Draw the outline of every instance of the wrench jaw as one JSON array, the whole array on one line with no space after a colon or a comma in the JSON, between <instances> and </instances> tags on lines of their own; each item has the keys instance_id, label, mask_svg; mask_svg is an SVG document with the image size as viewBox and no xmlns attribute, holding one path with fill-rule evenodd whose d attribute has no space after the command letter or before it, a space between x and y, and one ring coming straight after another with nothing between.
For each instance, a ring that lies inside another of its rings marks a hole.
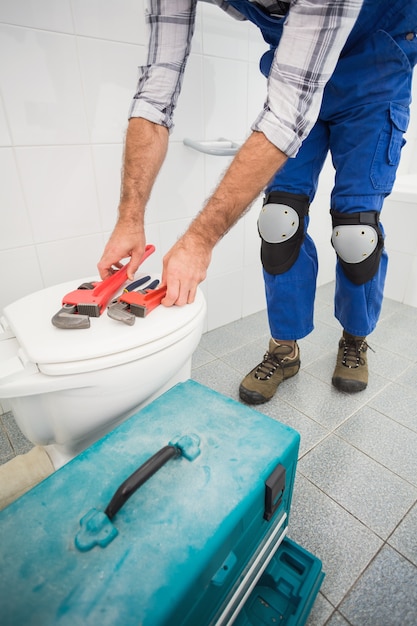
<instances>
[{"instance_id":1,"label":"wrench jaw","mask_svg":"<svg viewBox=\"0 0 417 626\"><path fill-rule=\"evenodd\" d=\"M111 303L107 309L107 313L109 317L117 321L122 322L127 325L133 326L135 322L135 314L131 313L129 304L123 302L117 301Z\"/></svg>"},{"instance_id":2,"label":"wrench jaw","mask_svg":"<svg viewBox=\"0 0 417 626\"><path fill-rule=\"evenodd\" d=\"M132 303L130 306L132 313L135 317L143 318L146 317L146 316L148 312L148 308L144 305L143 305Z\"/></svg>"},{"instance_id":3,"label":"wrench jaw","mask_svg":"<svg viewBox=\"0 0 417 626\"><path fill-rule=\"evenodd\" d=\"M90 327L90 320L88 315L77 314L77 305L64 304L62 308L52 317L51 322L56 328L65 329L84 329Z\"/></svg>"}]
</instances>

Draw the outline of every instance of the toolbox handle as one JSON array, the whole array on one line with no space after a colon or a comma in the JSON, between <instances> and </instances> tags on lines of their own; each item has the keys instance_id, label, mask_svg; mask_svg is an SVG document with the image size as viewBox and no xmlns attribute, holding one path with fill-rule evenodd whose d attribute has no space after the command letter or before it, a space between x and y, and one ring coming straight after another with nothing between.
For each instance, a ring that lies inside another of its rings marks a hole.
<instances>
[{"instance_id":1,"label":"toolbox handle","mask_svg":"<svg viewBox=\"0 0 417 626\"><path fill-rule=\"evenodd\" d=\"M114 494L105 511L106 516L111 520L130 497L140 487L148 480L172 458L181 455L181 450L178 446L168 444L162 448L130 475L119 487Z\"/></svg>"},{"instance_id":2,"label":"toolbox handle","mask_svg":"<svg viewBox=\"0 0 417 626\"><path fill-rule=\"evenodd\" d=\"M112 524L112 519L133 493L166 464L169 459L182 456L189 461L194 461L200 454L200 437L192 433L176 437L147 460L124 481L117 489L104 512L92 507L80 520L80 529L75 538L75 545L81 552L89 551L95 546L106 547L118 534L118 529Z\"/></svg>"}]
</instances>

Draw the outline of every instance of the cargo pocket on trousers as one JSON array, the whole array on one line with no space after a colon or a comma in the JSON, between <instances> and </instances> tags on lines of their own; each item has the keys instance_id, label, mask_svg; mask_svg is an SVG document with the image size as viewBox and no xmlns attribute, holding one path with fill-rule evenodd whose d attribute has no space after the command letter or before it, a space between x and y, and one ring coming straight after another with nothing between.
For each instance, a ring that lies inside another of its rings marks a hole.
<instances>
[{"instance_id":1,"label":"cargo pocket on trousers","mask_svg":"<svg viewBox=\"0 0 417 626\"><path fill-rule=\"evenodd\" d=\"M408 126L410 114L408 108L395 103L391 103L388 113L389 117L387 124L382 130L380 134L371 168L370 177L374 188L384 193L390 193L395 179L396 173L400 160L401 150L406 142L403 136Z\"/></svg>"}]
</instances>

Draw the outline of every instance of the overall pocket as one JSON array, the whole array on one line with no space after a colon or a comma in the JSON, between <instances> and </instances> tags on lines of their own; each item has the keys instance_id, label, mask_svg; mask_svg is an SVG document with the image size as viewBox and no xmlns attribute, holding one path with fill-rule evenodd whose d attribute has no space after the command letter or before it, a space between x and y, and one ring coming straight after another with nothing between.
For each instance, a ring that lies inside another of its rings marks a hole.
<instances>
[{"instance_id":1,"label":"overall pocket","mask_svg":"<svg viewBox=\"0 0 417 626\"><path fill-rule=\"evenodd\" d=\"M403 136L408 126L410 114L407 107L391 102L388 112L388 119L380 134L372 164L371 171L371 178L374 188L384 193L390 193L395 180L396 172L400 161L401 149L406 143Z\"/></svg>"}]
</instances>

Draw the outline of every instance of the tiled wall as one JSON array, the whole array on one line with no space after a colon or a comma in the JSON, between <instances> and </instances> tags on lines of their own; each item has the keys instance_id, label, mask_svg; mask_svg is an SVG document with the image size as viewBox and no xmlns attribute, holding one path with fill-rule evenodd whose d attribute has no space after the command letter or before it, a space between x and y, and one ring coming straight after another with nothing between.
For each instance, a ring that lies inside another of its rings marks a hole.
<instances>
[{"instance_id":1,"label":"tiled wall","mask_svg":"<svg viewBox=\"0 0 417 626\"><path fill-rule=\"evenodd\" d=\"M123 139L127 121L127 113L137 78L137 66L144 62L147 43L141 0L0 0L0 172L0 252L1 276L0 309L20 296L59 282L96 275L96 264L115 221L119 190ZM215 7L200 2L195 37L177 113L168 156L153 193L147 212L147 238L157 246L157 253L146 262L148 271L160 272L162 256L181 233L215 185L230 158L204 155L183 145L183 138L243 140L264 99L265 83L258 70L258 58L266 48L253 25L234 21ZM203 288L208 301L207 329L212 329L265 307L256 223L259 201L217 247ZM334 255L329 243L328 193L333 176L330 165L325 170L313 212L312 233L319 245L320 285L333 279Z\"/></svg>"}]
</instances>

